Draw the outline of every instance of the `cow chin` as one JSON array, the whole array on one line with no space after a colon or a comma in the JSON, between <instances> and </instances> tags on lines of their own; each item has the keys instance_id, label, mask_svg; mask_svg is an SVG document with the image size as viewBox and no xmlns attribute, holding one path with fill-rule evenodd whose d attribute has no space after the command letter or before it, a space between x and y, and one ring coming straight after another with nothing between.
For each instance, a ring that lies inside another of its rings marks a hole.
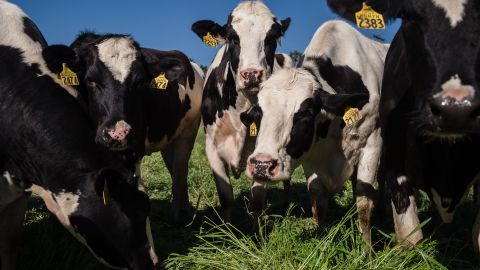
<instances>
[{"instance_id":1,"label":"cow chin","mask_svg":"<svg viewBox=\"0 0 480 270\"><path fill-rule=\"evenodd\" d=\"M291 176L291 173L287 171L283 170L278 173L274 176L265 174L260 176L256 175L252 175L250 171L246 169L245 174L249 180L268 185L275 185L280 182L282 181L289 180Z\"/></svg>"}]
</instances>

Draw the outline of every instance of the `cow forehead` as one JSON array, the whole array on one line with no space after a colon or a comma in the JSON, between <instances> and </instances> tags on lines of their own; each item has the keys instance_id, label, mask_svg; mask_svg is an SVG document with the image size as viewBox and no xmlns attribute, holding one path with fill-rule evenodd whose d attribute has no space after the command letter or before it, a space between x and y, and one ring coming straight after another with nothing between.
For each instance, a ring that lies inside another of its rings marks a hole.
<instances>
[{"instance_id":1,"label":"cow forehead","mask_svg":"<svg viewBox=\"0 0 480 270\"><path fill-rule=\"evenodd\" d=\"M312 74L302 69L290 68L286 68L276 72L266 81L262 84L260 92L258 96L259 104L263 111L268 111L273 109L277 109L283 113L292 114L296 112L299 108L301 103L312 96L314 90L318 87L318 83L315 79Z\"/></svg>"},{"instance_id":2,"label":"cow forehead","mask_svg":"<svg viewBox=\"0 0 480 270\"><path fill-rule=\"evenodd\" d=\"M271 27L274 22L274 16L268 8L263 3L257 2L243 2L237 6L234 10L231 15L231 20L230 24L239 36L246 35L251 36L255 36L254 34L260 33L264 33L264 35L269 31Z\"/></svg>"},{"instance_id":3,"label":"cow forehead","mask_svg":"<svg viewBox=\"0 0 480 270\"><path fill-rule=\"evenodd\" d=\"M450 26L454 27L460 22L463 20L463 17L465 13L465 4L466 4L468 0L431 0L434 5L439 8L443 10L445 13L446 19L447 17L450 22Z\"/></svg>"},{"instance_id":4,"label":"cow forehead","mask_svg":"<svg viewBox=\"0 0 480 270\"><path fill-rule=\"evenodd\" d=\"M120 82L123 83L128 76L131 70L132 63L136 60L137 54L137 50L132 39L128 37L115 37L113 38L108 38L98 44L97 45L99 57L100 61L102 61L112 74L115 79Z\"/></svg>"}]
</instances>

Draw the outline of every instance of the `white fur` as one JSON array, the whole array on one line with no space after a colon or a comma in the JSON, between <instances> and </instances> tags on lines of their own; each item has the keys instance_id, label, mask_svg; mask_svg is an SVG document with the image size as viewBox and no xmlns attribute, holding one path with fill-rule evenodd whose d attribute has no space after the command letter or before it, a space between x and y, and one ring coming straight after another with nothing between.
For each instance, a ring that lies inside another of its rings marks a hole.
<instances>
[{"instance_id":1,"label":"white fur","mask_svg":"<svg viewBox=\"0 0 480 270\"><path fill-rule=\"evenodd\" d=\"M408 196L410 204L405 213L400 214L396 212L394 204L392 202L392 213L394 218L394 222L397 240L401 241L405 240L403 245L407 247L414 245L422 239L423 239L423 234L420 228L416 231L415 230L419 225L418 212L414 196Z\"/></svg>"},{"instance_id":2,"label":"white fur","mask_svg":"<svg viewBox=\"0 0 480 270\"><path fill-rule=\"evenodd\" d=\"M19 8L15 5L5 1L0 0L0 45L16 48L22 51L24 62L28 65L38 64L41 73L40 76L45 75L49 76L73 96L77 97L78 93L73 87L63 85L56 75L50 72L46 65L45 61L42 56L42 48L41 44L31 39L24 31L23 17L29 17Z\"/></svg>"},{"instance_id":3,"label":"white fur","mask_svg":"<svg viewBox=\"0 0 480 270\"><path fill-rule=\"evenodd\" d=\"M273 20L275 17L264 3L256 1L255 2L247 1L239 4L232 12L233 19L231 23L232 26L240 38L240 46L239 65L238 67L239 75L242 70L249 68L253 68L259 70L263 70L263 78L269 78L270 72L267 66L266 57L264 50L264 41L267 33L270 29L274 22ZM240 80L236 78L237 85L237 89L241 89L245 87Z\"/></svg>"},{"instance_id":4,"label":"white fur","mask_svg":"<svg viewBox=\"0 0 480 270\"><path fill-rule=\"evenodd\" d=\"M123 83L128 76L131 70L131 65L136 59L137 50L135 49L133 39L126 37L120 37L116 38L110 38L103 41L97 45L98 50L100 59L110 71L115 79L120 82Z\"/></svg>"},{"instance_id":5,"label":"white fur","mask_svg":"<svg viewBox=\"0 0 480 270\"><path fill-rule=\"evenodd\" d=\"M431 191L434 203L435 203L436 208L444 223L451 223L453 220L454 215L455 211L449 212L447 212L448 209L452 200L451 198L447 198L443 197L433 188L432 187ZM442 202L446 202L448 204L446 208L442 207Z\"/></svg>"},{"instance_id":6,"label":"white fur","mask_svg":"<svg viewBox=\"0 0 480 270\"><path fill-rule=\"evenodd\" d=\"M435 97L443 96L447 91L458 91L463 90L468 92L469 94L468 98L473 100L475 93L475 91L473 86L469 85L464 85L458 75L457 73L448 80L441 85L442 91L441 92L436 94Z\"/></svg>"},{"instance_id":7,"label":"white fur","mask_svg":"<svg viewBox=\"0 0 480 270\"><path fill-rule=\"evenodd\" d=\"M465 5L468 0L432 0L433 4L444 11L445 13L446 18L448 18L450 22L451 27L453 28L459 23L463 20Z\"/></svg>"}]
</instances>

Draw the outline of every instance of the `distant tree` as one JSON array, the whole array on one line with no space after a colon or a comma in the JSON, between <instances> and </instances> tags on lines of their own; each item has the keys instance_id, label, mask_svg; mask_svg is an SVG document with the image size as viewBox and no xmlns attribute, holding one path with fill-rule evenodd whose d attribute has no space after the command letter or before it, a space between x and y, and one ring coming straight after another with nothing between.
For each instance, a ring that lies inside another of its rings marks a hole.
<instances>
[{"instance_id":1,"label":"distant tree","mask_svg":"<svg viewBox=\"0 0 480 270\"><path fill-rule=\"evenodd\" d=\"M301 59L303 54L300 52L296 50L289 52L289 55L292 59L294 67L295 66L297 66Z\"/></svg>"},{"instance_id":2,"label":"distant tree","mask_svg":"<svg viewBox=\"0 0 480 270\"><path fill-rule=\"evenodd\" d=\"M208 66L203 65L199 65L200 67L204 72L205 74L207 72L208 68Z\"/></svg>"}]
</instances>

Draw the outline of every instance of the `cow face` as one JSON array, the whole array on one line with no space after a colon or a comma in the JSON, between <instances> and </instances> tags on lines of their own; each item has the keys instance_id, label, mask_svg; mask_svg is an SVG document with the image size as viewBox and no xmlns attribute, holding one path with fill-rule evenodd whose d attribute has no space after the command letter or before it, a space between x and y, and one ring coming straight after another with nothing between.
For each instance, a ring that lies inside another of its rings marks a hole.
<instances>
[{"instance_id":1,"label":"cow face","mask_svg":"<svg viewBox=\"0 0 480 270\"><path fill-rule=\"evenodd\" d=\"M123 150L130 145L135 137L131 134L139 131L141 117L139 108L142 100L142 90L145 83L146 71L138 44L130 36L116 35L108 35L102 36L86 33L79 36L75 42L69 47L58 45L51 46L44 50L43 54L49 68L57 74L61 72L64 64L70 69L77 73L79 84L78 89L85 102L97 128L96 142L114 150Z\"/></svg>"},{"instance_id":2,"label":"cow face","mask_svg":"<svg viewBox=\"0 0 480 270\"><path fill-rule=\"evenodd\" d=\"M480 27L478 23L480 16L480 5L478 1L468 0L395 0L380 1L375 0L366 2L389 19L396 18L402 18L402 26L392 43L390 50L387 56L382 95L382 102L388 111L392 111L402 98L414 105L414 111L410 111L412 117L411 122L427 135L437 137L457 137L480 132L480 95L478 85L480 77L479 69ZM353 14L360 9L363 1L346 1L329 0L328 2L334 11L347 18L354 20ZM387 92L386 87L399 89L392 89Z\"/></svg>"},{"instance_id":3,"label":"cow face","mask_svg":"<svg viewBox=\"0 0 480 270\"><path fill-rule=\"evenodd\" d=\"M254 120L258 127L261 121L254 152L248 157L246 175L253 180L263 182L274 182L289 179L293 170L297 167L311 147L314 141L315 129L319 113L322 108L328 111L342 115L346 107L362 107L368 100L368 94L357 94L331 95L322 90L319 83L311 73L303 69L284 69L277 72L269 79L261 85L261 90L258 96L258 103L249 111L241 114L241 120L248 128Z\"/></svg>"},{"instance_id":4,"label":"cow face","mask_svg":"<svg viewBox=\"0 0 480 270\"><path fill-rule=\"evenodd\" d=\"M34 185L32 191L41 196L50 211L56 215L59 220L78 240L89 248L99 261L111 267L123 269L153 269L153 261L150 255L152 250L148 238L147 220L150 206L148 196L144 193L138 190L137 179L127 171L110 169L104 169L99 172L81 176L81 186L67 190L63 189L57 190L53 187L45 188Z\"/></svg>"},{"instance_id":5,"label":"cow face","mask_svg":"<svg viewBox=\"0 0 480 270\"><path fill-rule=\"evenodd\" d=\"M192 29L201 39L209 33L220 43L225 43L226 48L224 59L230 62L231 71L235 74L236 89L257 92L259 84L268 78L271 74L273 69L275 53L277 43L287 30L290 23L290 18L281 21L277 20L265 4L258 2L241 2L232 12L229 16L227 24L222 26L212 21L204 20L196 22L192 25Z\"/></svg>"}]
</instances>

